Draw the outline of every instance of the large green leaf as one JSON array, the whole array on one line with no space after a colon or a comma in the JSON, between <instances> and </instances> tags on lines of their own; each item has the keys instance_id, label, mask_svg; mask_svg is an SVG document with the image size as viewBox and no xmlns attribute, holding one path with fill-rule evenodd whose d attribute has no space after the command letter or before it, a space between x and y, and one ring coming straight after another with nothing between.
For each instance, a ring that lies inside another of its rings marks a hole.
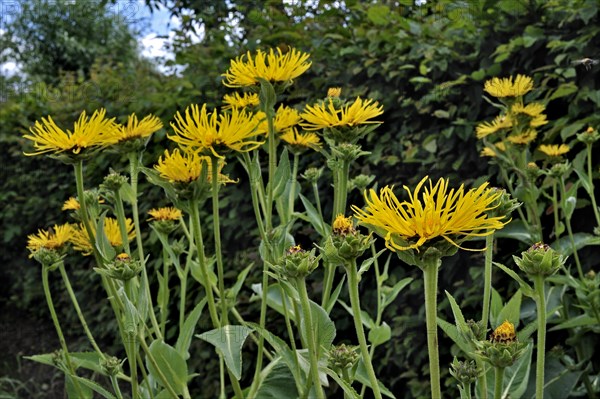
<instances>
[{"instance_id":1,"label":"large green leaf","mask_svg":"<svg viewBox=\"0 0 600 399\"><path fill-rule=\"evenodd\" d=\"M87 385L83 385L75 376L75 378L68 374L65 374L65 388L67 393L68 399L93 399L93 390L89 387Z\"/></svg>"},{"instance_id":2,"label":"large green leaf","mask_svg":"<svg viewBox=\"0 0 600 399\"><path fill-rule=\"evenodd\" d=\"M314 334L315 340L318 344L318 349L319 357L321 357L328 351L332 344L336 335L336 330L335 325L325 310L321 306L310 300L312 323L312 329ZM307 343L305 333L306 331L304 318L302 318L300 324L302 333L305 341Z\"/></svg>"},{"instance_id":3,"label":"large green leaf","mask_svg":"<svg viewBox=\"0 0 600 399\"><path fill-rule=\"evenodd\" d=\"M509 301L505 305L499 313L495 321L494 326L495 327L499 326L502 323L507 320L514 324L515 328L517 328L519 324L522 295L521 291L517 289L517 291Z\"/></svg>"},{"instance_id":4,"label":"large green leaf","mask_svg":"<svg viewBox=\"0 0 600 399\"><path fill-rule=\"evenodd\" d=\"M156 362L156 367L146 358L147 368L152 376L161 386L165 386L160 376L160 372L164 377L167 384L172 387L177 394L182 394L187 388L188 369L186 362L176 349L160 340L158 339L152 342L149 348L150 353Z\"/></svg>"},{"instance_id":5,"label":"large green leaf","mask_svg":"<svg viewBox=\"0 0 600 399\"><path fill-rule=\"evenodd\" d=\"M181 356L186 360L191 356L188 351L189 349L195 328L202 313L202 311L207 302L206 297L198 303L190 313L185 320L183 327L179 334L175 347Z\"/></svg>"},{"instance_id":6,"label":"large green leaf","mask_svg":"<svg viewBox=\"0 0 600 399\"><path fill-rule=\"evenodd\" d=\"M578 251L586 246L595 245L600 245L600 237L598 236L587 233L580 232L573 234L573 238L575 245L575 247ZM564 236L550 245L556 251L564 256L570 256L573 252L573 248L570 237Z\"/></svg>"},{"instance_id":7,"label":"large green leaf","mask_svg":"<svg viewBox=\"0 0 600 399\"><path fill-rule=\"evenodd\" d=\"M256 392L256 398L267 399L298 398L299 394L297 390L294 378L289 369L281 357L277 357L262 370L261 374L260 385Z\"/></svg>"},{"instance_id":8,"label":"large green leaf","mask_svg":"<svg viewBox=\"0 0 600 399\"><path fill-rule=\"evenodd\" d=\"M246 339L253 329L245 326L237 325L227 325L195 336L210 343L214 346L223 357L228 368L237 379L241 379L242 361L241 350Z\"/></svg>"}]
</instances>

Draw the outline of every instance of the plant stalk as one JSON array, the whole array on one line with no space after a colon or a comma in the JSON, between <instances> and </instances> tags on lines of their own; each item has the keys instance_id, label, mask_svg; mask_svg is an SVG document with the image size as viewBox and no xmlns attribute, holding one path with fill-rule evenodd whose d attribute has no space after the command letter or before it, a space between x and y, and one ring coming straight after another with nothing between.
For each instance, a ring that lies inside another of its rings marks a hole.
<instances>
[{"instance_id":1,"label":"plant stalk","mask_svg":"<svg viewBox=\"0 0 600 399\"><path fill-rule=\"evenodd\" d=\"M430 371L431 399L441 399L440 375L438 345L437 320L437 296L438 274L438 267L441 260L438 259L437 262L426 265L422 268L424 277L425 304L427 337Z\"/></svg>"},{"instance_id":2,"label":"plant stalk","mask_svg":"<svg viewBox=\"0 0 600 399\"><path fill-rule=\"evenodd\" d=\"M534 278L534 288L536 292L537 318L538 323L537 334L537 349L536 372L536 399L543 399L544 389L544 378L545 356L546 321L546 310L545 287L545 283L544 276L540 275L536 275Z\"/></svg>"}]
</instances>

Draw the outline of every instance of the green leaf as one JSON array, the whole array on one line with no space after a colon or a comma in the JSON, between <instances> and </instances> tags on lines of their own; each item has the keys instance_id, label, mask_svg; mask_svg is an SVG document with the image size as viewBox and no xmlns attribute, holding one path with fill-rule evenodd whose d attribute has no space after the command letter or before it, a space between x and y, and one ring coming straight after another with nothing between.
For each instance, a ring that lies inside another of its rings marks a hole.
<instances>
[{"instance_id":1,"label":"green leaf","mask_svg":"<svg viewBox=\"0 0 600 399\"><path fill-rule=\"evenodd\" d=\"M65 374L65 388L69 399L92 399L93 395L93 390L79 381L76 376L72 376L69 374Z\"/></svg>"},{"instance_id":2,"label":"green leaf","mask_svg":"<svg viewBox=\"0 0 600 399\"><path fill-rule=\"evenodd\" d=\"M516 272L501 264L497 262L493 262L494 265L498 267L506 273L515 280L519 284L522 291L524 295L534 298L535 296L535 292L532 287L521 278Z\"/></svg>"},{"instance_id":3,"label":"green leaf","mask_svg":"<svg viewBox=\"0 0 600 399\"><path fill-rule=\"evenodd\" d=\"M494 235L498 238L509 238L518 240L525 243L529 245L533 242L533 238L527 228L521 220L513 220L513 221L500 230L497 230Z\"/></svg>"},{"instance_id":4,"label":"green leaf","mask_svg":"<svg viewBox=\"0 0 600 399\"><path fill-rule=\"evenodd\" d=\"M343 275L337 286L330 296L328 302L324 307L327 313L330 314L330 313L339 297L341 290L343 287L345 280L346 276L344 275Z\"/></svg>"},{"instance_id":5,"label":"green leaf","mask_svg":"<svg viewBox=\"0 0 600 399\"><path fill-rule=\"evenodd\" d=\"M492 287L492 292L490 308L490 320L494 321L494 324L497 324L496 320L498 319L498 315L499 315L503 307L503 302L501 297L499 293Z\"/></svg>"},{"instance_id":6,"label":"green leaf","mask_svg":"<svg viewBox=\"0 0 600 399\"><path fill-rule=\"evenodd\" d=\"M275 174L273 178L274 182L269 182L269 184L274 184L273 189L273 195L274 199L279 198L285 191L288 182L290 178L291 172L290 164L287 150L285 147L280 157L280 161L276 169Z\"/></svg>"},{"instance_id":7,"label":"green leaf","mask_svg":"<svg viewBox=\"0 0 600 399\"><path fill-rule=\"evenodd\" d=\"M216 329L212 330L196 336L201 339L211 343L222 355L228 368L237 379L241 380L242 361L241 350L246 339L253 329L245 326L237 325L227 325Z\"/></svg>"},{"instance_id":8,"label":"green leaf","mask_svg":"<svg viewBox=\"0 0 600 399\"><path fill-rule=\"evenodd\" d=\"M391 339L391 329L389 325L384 321L382 324L370 330L368 336L369 341L372 345L377 346L383 344Z\"/></svg>"},{"instance_id":9,"label":"green leaf","mask_svg":"<svg viewBox=\"0 0 600 399\"><path fill-rule=\"evenodd\" d=\"M116 399L116 396L111 393L97 383L88 379L77 376L68 376L81 384L79 385L89 389L99 394L106 399ZM80 396L75 396L72 398L80 398ZM90 399L92 396L91 391L90 393ZM77 392L77 390L74 391Z\"/></svg>"},{"instance_id":10,"label":"green leaf","mask_svg":"<svg viewBox=\"0 0 600 399\"><path fill-rule=\"evenodd\" d=\"M119 190L119 193L122 199L126 202L131 204L135 201L136 197L132 187L129 183L128 184L127 182L123 184Z\"/></svg>"},{"instance_id":11,"label":"green leaf","mask_svg":"<svg viewBox=\"0 0 600 399\"><path fill-rule=\"evenodd\" d=\"M361 397L347 381L339 377L339 375L334 371L328 368L325 372L341 387L345 394L344 398L360 399Z\"/></svg>"},{"instance_id":12,"label":"green leaf","mask_svg":"<svg viewBox=\"0 0 600 399\"><path fill-rule=\"evenodd\" d=\"M277 357L264 368L261 372L260 385L256 392L256 398L267 399L296 398L299 396L296 386L294 378L287 365L283 362L281 357Z\"/></svg>"},{"instance_id":13,"label":"green leaf","mask_svg":"<svg viewBox=\"0 0 600 399\"><path fill-rule=\"evenodd\" d=\"M566 219L570 219L571 218L574 211L576 207L577 201L576 197L572 196L569 196L562 204Z\"/></svg>"},{"instance_id":14,"label":"green leaf","mask_svg":"<svg viewBox=\"0 0 600 399\"><path fill-rule=\"evenodd\" d=\"M245 268L240 272L239 273L236 280L236 283L231 287L230 292L231 298L235 301L242 287L249 272L252 268L254 264L251 264Z\"/></svg>"},{"instance_id":15,"label":"green leaf","mask_svg":"<svg viewBox=\"0 0 600 399\"><path fill-rule=\"evenodd\" d=\"M98 250L103 258L107 260L112 260L116 256L116 252L110 243L105 233L104 228L104 221L106 216L107 210L100 215L95 231L96 233L95 241L95 245Z\"/></svg>"},{"instance_id":16,"label":"green leaf","mask_svg":"<svg viewBox=\"0 0 600 399\"><path fill-rule=\"evenodd\" d=\"M149 371L152 376L161 386L166 387L159 376L159 370L164 376L168 385L178 394L182 394L187 387L188 370L186 362L176 349L158 339L152 342L149 348L150 353L156 362L158 369L146 358L146 364Z\"/></svg>"},{"instance_id":17,"label":"green leaf","mask_svg":"<svg viewBox=\"0 0 600 399\"><path fill-rule=\"evenodd\" d=\"M468 329L468 325L467 327L466 321L463 315L462 311L457 303L451 294L447 291L445 291L447 297L450 303L454 317L456 325L460 330L467 331Z\"/></svg>"},{"instance_id":18,"label":"green leaf","mask_svg":"<svg viewBox=\"0 0 600 399\"><path fill-rule=\"evenodd\" d=\"M506 304L502 309L498 315L495 325L497 327L506 320L507 320L514 324L515 328L517 328L519 324L521 303L522 299L522 294L520 290L518 290L513 296Z\"/></svg>"},{"instance_id":19,"label":"green leaf","mask_svg":"<svg viewBox=\"0 0 600 399\"><path fill-rule=\"evenodd\" d=\"M390 14L390 10L388 6L382 5L375 5L368 8L367 16L371 22L372 22L376 25L385 25L389 22Z\"/></svg>"},{"instance_id":20,"label":"green leaf","mask_svg":"<svg viewBox=\"0 0 600 399\"><path fill-rule=\"evenodd\" d=\"M452 341L467 355L474 350L470 347L470 343L467 342L459 332L459 331L455 324L450 323L442 319L437 318L437 324Z\"/></svg>"},{"instance_id":21,"label":"green leaf","mask_svg":"<svg viewBox=\"0 0 600 399\"><path fill-rule=\"evenodd\" d=\"M329 235L328 234L329 227L324 221L322 216L306 197L305 198L302 194L298 194L304 206L308 220L321 237L325 237Z\"/></svg>"},{"instance_id":22,"label":"green leaf","mask_svg":"<svg viewBox=\"0 0 600 399\"><path fill-rule=\"evenodd\" d=\"M582 232L573 234L573 238L575 245L575 247L578 251L586 246L595 245L600 245L600 237L587 233L580 233ZM565 256L570 256L573 252L573 248L571 244L570 237L565 236L551 244L551 247L557 252Z\"/></svg>"},{"instance_id":23,"label":"green leaf","mask_svg":"<svg viewBox=\"0 0 600 399\"><path fill-rule=\"evenodd\" d=\"M267 305L281 314L284 315L283 307L282 292L286 293L281 284L277 283L269 286L267 290ZM250 299L252 300L262 300L262 285L259 283L251 285L252 290L257 294ZM288 312L291 320L296 321L295 313L291 310L293 309L293 305L290 299L289 295L284 295ZM292 291L293 289L290 287ZM287 292L288 294L291 292Z\"/></svg>"},{"instance_id":24,"label":"green leaf","mask_svg":"<svg viewBox=\"0 0 600 399\"><path fill-rule=\"evenodd\" d=\"M260 104L260 110L264 112L265 114L274 116L274 109L277 99L274 87L272 86L270 82L262 78L256 78L260 84L259 98Z\"/></svg>"},{"instance_id":25,"label":"green leaf","mask_svg":"<svg viewBox=\"0 0 600 399\"><path fill-rule=\"evenodd\" d=\"M385 286L383 287L382 296L383 297L382 306L384 309L393 302L402 290L409 284L413 281L413 277L409 277L401 280L397 282L394 286L389 289Z\"/></svg>"},{"instance_id":26,"label":"green leaf","mask_svg":"<svg viewBox=\"0 0 600 399\"><path fill-rule=\"evenodd\" d=\"M375 322L367 312L363 310L361 310L361 318L362 324L370 330L371 329L375 327ZM349 306L344 302L340 300L338 301L350 315L354 317L353 311L351 307Z\"/></svg>"},{"instance_id":27,"label":"green leaf","mask_svg":"<svg viewBox=\"0 0 600 399\"><path fill-rule=\"evenodd\" d=\"M363 361L359 360L357 369L355 374L355 378L358 382L371 388L373 388L368 377ZM395 399L395 397L391 391L384 386L382 382L378 381L378 383L381 393L386 396Z\"/></svg>"},{"instance_id":28,"label":"green leaf","mask_svg":"<svg viewBox=\"0 0 600 399\"><path fill-rule=\"evenodd\" d=\"M559 86L553 93L548 100L549 101L559 98L563 97L568 96L578 91L580 89L574 83L568 82L570 83L564 83L560 85Z\"/></svg>"},{"instance_id":29,"label":"green leaf","mask_svg":"<svg viewBox=\"0 0 600 399\"><path fill-rule=\"evenodd\" d=\"M531 366L531 360L533 349L533 345L531 342L526 349L524 354L519 358L515 364L505 369L504 378L504 388L502 397L507 398L519 399L525 392L527 388Z\"/></svg>"},{"instance_id":30,"label":"green leaf","mask_svg":"<svg viewBox=\"0 0 600 399\"><path fill-rule=\"evenodd\" d=\"M600 322L599 320L586 314L582 314L578 316L573 318L572 318L549 329L549 331L554 331L558 330L569 329L578 327L597 326Z\"/></svg>"},{"instance_id":31,"label":"green leaf","mask_svg":"<svg viewBox=\"0 0 600 399\"><path fill-rule=\"evenodd\" d=\"M366 272L374 262L382 253L386 251L386 249L382 249L382 250L378 252L375 256L372 256L366 259L362 262L357 274L360 276Z\"/></svg>"},{"instance_id":32,"label":"green leaf","mask_svg":"<svg viewBox=\"0 0 600 399\"><path fill-rule=\"evenodd\" d=\"M185 360L189 359L190 355L188 350L197 324L200 317L202 313L203 309L207 302L206 298L203 298L194 308L189 314L186 318L182 329L179 334L175 347L177 351Z\"/></svg>"},{"instance_id":33,"label":"green leaf","mask_svg":"<svg viewBox=\"0 0 600 399\"><path fill-rule=\"evenodd\" d=\"M317 350L320 359L328 351L332 344L336 335L336 330L335 325L325 310L318 304L310 300L311 315L312 319L312 328L314 333L315 341L319 344ZM306 331L304 319L302 317L300 324L300 328L304 338L304 342L307 342L307 338L305 335Z\"/></svg>"}]
</instances>

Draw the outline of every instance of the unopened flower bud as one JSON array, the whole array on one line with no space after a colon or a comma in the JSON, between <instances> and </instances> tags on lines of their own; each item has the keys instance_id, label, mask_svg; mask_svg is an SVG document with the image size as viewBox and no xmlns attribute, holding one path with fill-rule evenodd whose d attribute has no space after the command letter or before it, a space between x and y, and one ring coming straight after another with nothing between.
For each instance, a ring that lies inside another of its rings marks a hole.
<instances>
[{"instance_id":1,"label":"unopened flower bud","mask_svg":"<svg viewBox=\"0 0 600 399\"><path fill-rule=\"evenodd\" d=\"M367 175L361 174L357 176L350 180L349 185L349 190L351 190L355 188L361 193L363 193L366 189L374 181L375 177L374 175Z\"/></svg>"},{"instance_id":2,"label":"unopened flower bud","mask_svg":"<svg viewBox=\"0 0 600 399\"><path fill-rule=\"evenodd\" d=\"M515 262L520 269L531 277L539 275L545 276L549 276L555 273L564 263L566 259L547 245L540 242L535 244L526 251L521 253L521 257L512 256Z\"/></svg>"},{"instance_id":3,"label":"unopened flower bud","mask_svg":"<svg viewBox=\"0 0 600 399\"><path fill-rule=\"evenodd\" d=\"M59 262L62 258L60 254L56 250L43 247L38 248L33 254L33 258L37 261L44 267L51 267Z\"/></svg>"},{"instance_id":4,"label":"unopened flower bud","mask_svg":"<svg viewBox=\"0 0 600 399\"><path fill-rule=\"evenodd\" d=\"M95 271L105 276L115 279L126 281L138 275L142 269L141 261L133 259L126 253L118 254L113 261L106 264L104 268L94 268Z\"/></svg>"},{"instance_id":5,"label":"unopened flower bud","mask_svg":"<svg viewBox=\"0 0 600 399\"><path fill-rule=\"evenodd\" d=\"M474 383L482 372L477 366L474 360L459 361L456 356L451 364L450 370L450 374L462 384L468 385Z\"/></svg>"},{"instance_id":6,"label":"unopened flower bud","mask_svg":"<svg viewBox=\"0 0 600 399\"><path fill-rule=\"evenodd\" d=\"M329 263L336 265L347 265L352 261L356 259L363 254L365 250L369 247L372 241L371 235L366 236L357 231L353 225L351 216L347 218L342 215L338 215L334 221L332 227L332 234L328 237L322 250L323 257Z\"/></svg>"},{"instance_id":7,"label":"unopened flower bud","mask_svg":"<svg viewBox=\"0 0 600 399\"><path fill-rule=\"evenodd\" d=\"M111 192L118 192L123 185L127 183L128 179L127 177L113 171L105 177L103 182L100 186L101 188Z\"/></svg>"},{"instance_id":8,"label":"unopened flower bud","mask_svg":"<svg viewBox=\"0 0 600 399\"><path fill-rule=\"evenodd\" d=\"M290 279L299 278L303 278L307 276L319 266L319 258L315 256L315 249L308 251L302 249L299 244L289 248L286 253L280 261L276 268L284 277Z\"/></svg>"},{"instance_id":9,"label":"unopened flower bud","mask_svg":"<svg viewBox=\"0 0 600 399\"><path fill-rule=\"evenodd\" d=\"M600 139L600 135L592 126L588 127L586 131L577 135L577 139L587 145L591 145L592 144Z\"/></svg>"},{"instance_id":10,"label":"unopened flower bud","mask_svg":"<svg viewBox=\"0 0 600 399\"><path fill-rule=\"evenodd\" d=\"M495 193L499 193L500 195L492 204L493 208L488 213L489 217L494 217L503 216L509 218L512 212L523 204L515 199L504 189L494 187L490 189Z\"/></svg>"},{"instance_id":11,"label":"unopened flower bud","mask_svg":"<svg viewBox=\"0 0 600 399\"><path fill-rule=\"evenodd\" d=\"M571 166L569 162L564 162L562 163L558 163L552 166L548 172L549 176L559 178L563 177L567 177L571 170Z\"/></svg>"},{"instance_id":12,"label":"unopened flower bud","mask_svg":"<svg viewBox=\"0 0 600 399\"><path fill-rule=\"evenodd\" d=\"M304 174L300 175L311 184L316 184L317 182L320 178L322 174L323 168L318 168L312 167L305 170Z\"/></svg>"},{"instance_id":13,"label":"unopened flower bud","mask_svg":"<svg viewBox=\"0 0 600 399\"><path fill-rule=\"evenodd\" d=\"M359 355L357 352L357 347L348 346L344 344L334 346L329 350L328 355L328 363L329 367L335 370L341 370L353 368L359 359Z\"/></svg>"},{"instance_id":14,"label":"unopened flower bud","mask_svg":"<svg viewBox=\"0 0 600 399\"><path fill-rule=\"evenodd\" d=\"M100 366L103 371L110 376L116 376L122 369L122 365L124 361L122 361L117 358L113 356L109 356L100 360Z\"/></svg>"},{"instance_id":15,"label":"unopened flower bud","mask_svg":"<svg viewBox=\"0 0 600 399\"><path fill-rule=\"evenodd\" d=\"M497 328L492 333L489 341L478 341L475 343L478 348L477 355L490 364L495 367L504 368L511 366L521 357L527 344L518 342L514 326L511 322L506 321Z\"/></svg>"}]
</instances>

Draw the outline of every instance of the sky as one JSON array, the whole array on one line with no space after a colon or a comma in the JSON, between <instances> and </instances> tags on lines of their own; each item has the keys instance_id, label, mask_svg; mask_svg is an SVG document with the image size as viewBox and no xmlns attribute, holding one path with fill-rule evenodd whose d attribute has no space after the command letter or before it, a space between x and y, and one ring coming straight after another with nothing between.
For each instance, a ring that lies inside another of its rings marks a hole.
<instances>
[{"instance_id":1,"label":"sky","mask_svg":"<svg viewBox=\"0 0 600 399\"><path fill-rule=\"evenodd\" d=\"M165 46L174 39L174 34L173 30L178 28L181 24L179 19L175 17L171 17L169 11L163 7L151 13L144 0L121 0L110 6L109 12L119 15L129 21L138 21L141 28L141 32L138 38L140 49L142 56L155 60L160 70L167 73L172 72L176 73L178 69L174 71L168 71L164 66L164 60L173 59L173 54L169 53ZM11 75L19 72L19 66L14 62L10 61L0 64L0 69L4 75ZM199 42L199 37L191 37L192 42ZM4 32L0 25L0 37ZM201 33L201 29L196 31Z\"/></svg>"}]
</instances>

